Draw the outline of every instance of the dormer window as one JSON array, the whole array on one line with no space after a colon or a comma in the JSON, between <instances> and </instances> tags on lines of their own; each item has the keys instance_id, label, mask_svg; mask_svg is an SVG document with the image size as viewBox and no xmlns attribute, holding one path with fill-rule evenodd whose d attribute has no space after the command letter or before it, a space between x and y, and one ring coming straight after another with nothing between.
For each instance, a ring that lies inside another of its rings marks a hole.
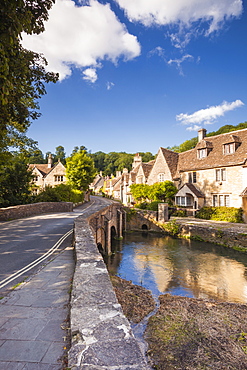
<instances>
[{"instance_id":1,"label":"dormer window","mask_svg":"<svg viewBox=\"0 0 247 370\"><path fill-rule=\"evenodd\" d=\"M201 149L198 149L198 157L199 159L204 158L207 156L207 149L205 148Z\"/></svg>"},{"instance_id":2,"label":"dormer window","mask_svg":"<svg viewBox=\"0 0 247 370\"><path fill-rule=\"evenodd\" d=\"M231 154L235 152L235 143L232 143L228 144L224 144L223 150L224 152L224 154Z\"/></svg>"},{"instance_id":3,"label":"dormer window","mask_svg":"<svg viewBox=\"0 0 247 370\"><path fill-rule=\"evenodd\" d=\"M241 141L239 137L235 135L229 135L231 136L227 138L227 142L226 140L224 144L223 142L223 154L225 154L226 155L235 153L237 149L241 144Z\"/></svg>"},{"instance_id":4,"label":"dormer window","mask_svg":"<svg viewBox=\"0 0 247 370\"><path fill-rule=\"evenodd\" d=\"M200 159L206 158L213 149L213 143L206 140L202 140L196 145L197 151L197 158Z\"/></svg>"}]
</instances>

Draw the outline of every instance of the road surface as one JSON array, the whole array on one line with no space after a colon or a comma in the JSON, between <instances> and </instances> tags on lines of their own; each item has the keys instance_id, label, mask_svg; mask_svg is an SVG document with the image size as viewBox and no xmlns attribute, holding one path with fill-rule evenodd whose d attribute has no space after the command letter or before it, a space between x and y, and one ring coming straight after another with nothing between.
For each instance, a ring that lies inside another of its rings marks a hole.
<instances>
[{"instance_id":1,"label":"road surface","mask_svg":"<svg viewBox=\"0 0 247 370\"><path fill-rule=\"evenodd\" d=\"M7 222L0 222L0 296L15 285L24 280L52 256L60 250L71 244L72 240L72 234L74 219L84 213L93 213L97 211L98 205L104 203L107 205L110 201L104 198L96 197L91 197L91 201L77 208L72 212L45 214Z\"/></svg>"}]
</instances>

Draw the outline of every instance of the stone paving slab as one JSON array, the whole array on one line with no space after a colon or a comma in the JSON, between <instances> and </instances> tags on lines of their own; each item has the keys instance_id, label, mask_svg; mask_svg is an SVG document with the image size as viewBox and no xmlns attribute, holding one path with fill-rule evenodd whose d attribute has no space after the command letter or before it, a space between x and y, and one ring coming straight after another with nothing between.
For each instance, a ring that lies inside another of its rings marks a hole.
<instances>
[{"instance_id":1,"label":"stone paving slab","mask_svg":"<svg viewBox=\"0 0 247 370\"><path fill-rule=\"evenodd\" d=\"M58 255L41 270L27 281L10 293L0 301L0 370L59 370L64 369L62 359L65 353L65 348L69 345L68 332L69 321L68 323L70 291L74 270L73 248L69 247Z\"/></svg>"}]
</instances>

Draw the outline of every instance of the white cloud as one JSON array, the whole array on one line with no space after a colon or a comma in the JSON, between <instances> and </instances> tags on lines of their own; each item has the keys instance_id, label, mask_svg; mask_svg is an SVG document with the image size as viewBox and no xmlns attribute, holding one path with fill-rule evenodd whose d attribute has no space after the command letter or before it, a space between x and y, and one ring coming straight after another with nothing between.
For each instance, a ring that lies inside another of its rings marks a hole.
<instances>
[{"instance_id":1,"label":"white cloud","mask_svg":"<svg viewBox=\"0 0 247 370\"><path fill-rule=\"evenodd\" d=\"M177 24L188 27L193 23L199 21L205 21L209 23L209 26L207 32L209 34L218 29L224 21L234 17L240 16L243 10L242 0L164 0L115 0L125 12L128 17L131 21L136 21L140 22L146 26Z\"/></svg>"},{"instance_id":2,"label":"white cloud","mask_svg":"<svg viewBox=\"0 0 247 370\"><path fill-rule=\"evenodd\" d=\"M158 55L160 57L164 58L165 56L165 51L161 46L157 46L157 47L151 50L148 54L150 56L154 55Z\"/></svg>"},{"instance_id":3,"label":"white cloud","mask_svg":"<svg viewBox=\"0 0 247 370\"><path fill-rule=\"evenodd\" d=\"M233 110L244 105L244 104L241 100L237 100L233 102L223 102L221 105L208 107L209 108L199 110L190 115L186 113L182 113L176 116L176 119L182 123L182 124L189 125L194 125L187 128L189 130L198 130L199 126L197 125L205 125L214 123L215 120L219 117L224 116L225 113Z\"/></svg>"},{"instance_id":4,"label":"white cloud","mask_svg":"<svg viewBox=\"0 0 247 370\"><path fill-rule=\"evenodd\" d=\"M63 79L72 74L72 67L83 68L90 67L89 70L83 71L84 79L90 80L91 73L91 82L96 81L97 77L95 69L99 65L100 61L107 60L116 63L121 57L126 61L130 60L140 55L140 46L136 37L128 33L127 29L118 19L115 14L110 8L109 4L104 5L95 0L83 1L84 6L76 6L72 0L57 0L49 14L49 19L45 26L45 31L39 35L29 35L23 34L23 39L22 43L25 48L44 54L48 62L48 71L60 72L60 79ZM92 73L93 69L95 74Z\"/></svg>"},{"instance_id":5,"label":"white cloud","mask_svg":"<svg viewBox=\"0 0 247 370\"><path fill-rule=\"evenodd\" d=\"M184 61L189 60L194 60L194 57L192 55L188 54L187 54L183 56L179 59L171 59L167 62L169 66L170 65L174 64L176 65L178 69L180 74L183 75L183 71L181 65Z\"/></svg>"},{"instance_id":6,"label":"white cloud","mask_svg":"<svg viewBox=\"0 0 247 370\"><path fill-rule=\"evenodd\" d=\"M110 90L116 85L112 82L107 82L106 86L107 90Z\"/></svg>"},{"instance_id":7,"label":"white cloud","mask_svg":"<svg viewBox=\"0 0 247 370\"><path fill-rule=\"evenodd\" d=\"M89 82L94 83L95 83L98 78L96 71L96 69L94 68L88 68L83 71L83 79Z\"/></svg>"}]
</instances>

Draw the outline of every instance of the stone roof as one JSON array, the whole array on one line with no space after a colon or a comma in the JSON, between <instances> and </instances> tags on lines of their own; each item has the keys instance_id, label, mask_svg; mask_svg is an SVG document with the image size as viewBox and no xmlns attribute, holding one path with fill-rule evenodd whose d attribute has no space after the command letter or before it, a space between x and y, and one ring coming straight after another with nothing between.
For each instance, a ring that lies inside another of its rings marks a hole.
<instances>
[{"instance_id":1,"label":"stone roof","mask_svg":"<svg viewBox=\"0 0 247 370\"><path fill-rule=\"evenodd\" d=\"M168 166L172 176L172 178L174 178L176 173L178 161L179 155L179 153L174 152L170 150L164 148L160 148L162 152Z\"/></svg>"},{"instance_id":2,"label":"stone roof","mask_svg":"<svg viewBox=\"0 0 247 370\"><path fill-rule=\"evenodd\" d=\"M153 167L153 165L155 161L153 160L154 161L150 161L153 163L147 162L149 163L142 163L141 166L142 167L145 178L147 178L149 175Z\"/></svg>"},{"instance_id":3,"label":"stone roof","mask_svg":"<svg viewBox=\"0 0 247 370\"><path fill-rule=\"evenodd\" d=\"M33 169L32 170L35 168L39 170L38 171L42 174L43 177L47 175L54 167L48 167L48 164L29 164L29 169Z\"/></svg>"},{"instance_id":4,"label":"stone roof","mask_svg":"<svg viewBox=\"0 0 247 370\"><path fill-rule=\"evenodd\" d=\"M184 188L188 188L197 198L203 198L205 197L203 193L199 190L198 190L194 184L190 183L185 183L178 191L176 195L177 196L179 196L180 191Z\"/></svg>"},{"instance_id":5,"label":"stone roof","mask_svg":"<svg viewBox=\"0 0 247 370\"><path fill-rule=\"evenodd\" d=\"M206 138L206 140L199 142L195 148L185 152L179 154L178 167L178 172L188 171L193 171L197 170L213 168L218 167L224 167L237 165L241 165L245 164L247 157L247 128L242 130L236 131L237 135L234 135L233 132L223 134ZM206 141L211 145L206 147L211 149L210 150L205 158L198 158L198 149L202 148L202 144L204 145ZM224 154L223 149L224 145L229 143L237 143L237 147L235 152L230 154Z\"/></svg>"}]
</instances>

